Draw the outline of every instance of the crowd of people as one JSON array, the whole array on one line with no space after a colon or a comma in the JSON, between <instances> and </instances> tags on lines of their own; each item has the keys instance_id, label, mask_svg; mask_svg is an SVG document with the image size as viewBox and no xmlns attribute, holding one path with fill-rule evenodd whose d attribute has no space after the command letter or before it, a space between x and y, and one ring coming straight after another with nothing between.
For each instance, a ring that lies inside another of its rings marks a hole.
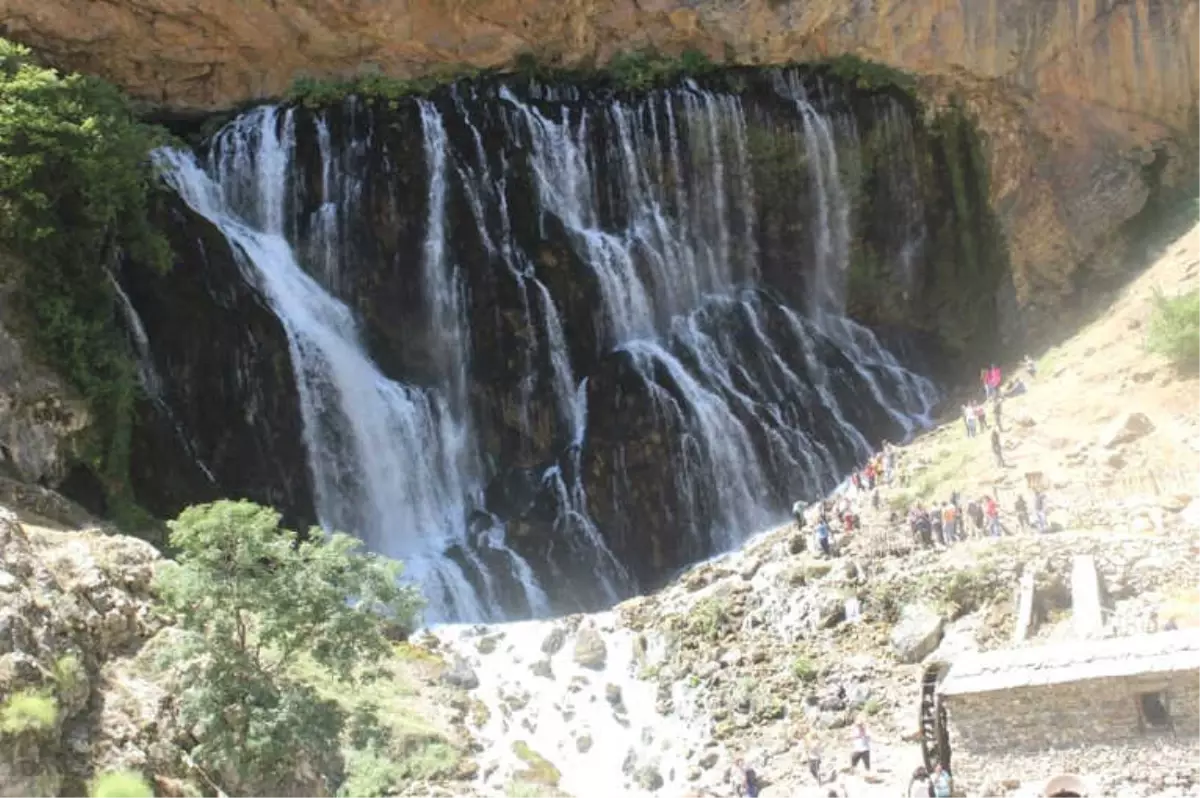
<instances>
[{"instance_id":1,"label":"crowd of people","mask_svg":"<svg viewBox=\"0 0 1200 798\"><path fill-rule=\"evenodd\" d=\"M895 484L906 485L908 475L897 447L887 442L832 495L809 506L798 500L793 506L793 516L803 548L815 543L815 553L823 557L837 557L843 541L861 528L860 502L868 502L873 510L880 511L882 488ZM1002 511L997 496L987 493L964 502L958 491L953 491L944 501L916 502L905 511L888 510L888 524L894 529L905 523L915 543L920 547L947 546L972 538L999 537L1009 532L1002 521ZM993 364L979 373L984 398L969 401L961 407L967 438L988 434L996 466L1005 467L1001 434L1003 430L1003 403L1006 398L1026 392L1024 381L1018 376L1005 387L1001 369ZM1048 531L1045 493L1039 486L1033 490L1032 509L1024 495L1018 495L1011 511L1019 530ZM916 768L910 780L907 795L937 797L952 795L952 775L939 764L931 773L923 767ZM814 781L822 787L837 777L826 769L822 746L813 732L801 733L803 758ZM855 771L860 764L867 773L871 771L871 741L862 717L851 729L848 773ZM758 775L739 758L736 763L738 794L755 798L761 786ZM1030 377L1036 376L1036 364L1027 355L1022 364ZM845 788L832 785L828 796L845 795Z\"/></svg>"}]
</instances>

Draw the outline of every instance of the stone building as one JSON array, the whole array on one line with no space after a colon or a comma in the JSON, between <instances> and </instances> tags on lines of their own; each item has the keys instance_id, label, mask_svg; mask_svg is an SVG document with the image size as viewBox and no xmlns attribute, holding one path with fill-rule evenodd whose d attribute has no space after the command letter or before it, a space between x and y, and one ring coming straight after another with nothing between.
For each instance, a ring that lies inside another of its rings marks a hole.
<instances>
[{"instance_id":1,"label":"stone building","mask_svg":"<svg viewBox=\"0 0 1200 798\"><path fill-rule=\"evenodd\" d=\"M957 762L962 754L1040 752L1048 749L1101 744L1124 744L1167 739L1194 745L1200 734L1200 630L1193 629L1096 640L1078 640L1045 646L976 653L956 658L937 690L949 721L950 747Z\"/></svg>"}]
</instances>

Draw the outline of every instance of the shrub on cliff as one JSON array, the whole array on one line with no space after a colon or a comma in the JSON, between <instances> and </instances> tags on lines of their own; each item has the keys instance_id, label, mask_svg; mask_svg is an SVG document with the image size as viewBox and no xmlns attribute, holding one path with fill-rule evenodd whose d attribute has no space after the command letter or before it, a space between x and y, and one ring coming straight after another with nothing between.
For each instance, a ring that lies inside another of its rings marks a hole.
<instances>
[{"instance_id":1,"label":"shrub on cliff","mask_svg":"<svg viewBox=\"0 0 1200 798\"><path fill-rule=\"evenodd\" d=\"M159 575L160 596L182 630L165 649L164 661L178 682L181 721L199 740L191 755L215 782L244 793L285 794L341 769L337 742L348 722L347 712L300 677L297 666L314 663L348 685L364 678L362 666L380 662L390 651L384 630L389 623L411 628L422 602L414 588L399 583L400 563L360 552L360 542L341 533L326 537L317 528L305 539L279 526L279 514L248 502L223 501L189 508L170 524L170 543L178 552L177 564Z\"/></svg>"},{"instance_id":2,"label":"shrub on cliff","mask_svg":"<svg viewBox=\"0 0 1200 798\"><path fill-rule=\"evenodd\" d=\"M122 255L164 265L170 256L165 240L148 222L147 207L154 176L147 155L160 136L155 128L137 122L121 92L104 82L79 75L64 75L34 63L27 48L0 39L0 247L19 256L18 289L28 334L45 359L87 399L98 422L94 463L114 496L123 495L128 453L128 420L132 405L134 370L122 333L115 323L112 267Z\"/></svg>"},{"instance_id":3,"label":"shrub on cliff","mask_svg":"<svg viewBox=\"0 0 1200 798\"><path fill-rule=\"evenodd\" d=\"M1181 372L1194 373L1200 366L1200 291L1192 292L1169 298L1160 293L1156 295L1147 333L1147 347L1151 352L1164 356Z\"/></svg>"},{"instance_id":4,"label":"shrub on cliff","mask_svg":"<svg viewBox=\"0 0 1200 798\"><path fill-rule=\"evenodd\" d=\"M89 792L91 798L153 798L154 793L151 787L140 774L124 770L105 773L98 776L90 783Z\"/></svg>"}]
</instances>

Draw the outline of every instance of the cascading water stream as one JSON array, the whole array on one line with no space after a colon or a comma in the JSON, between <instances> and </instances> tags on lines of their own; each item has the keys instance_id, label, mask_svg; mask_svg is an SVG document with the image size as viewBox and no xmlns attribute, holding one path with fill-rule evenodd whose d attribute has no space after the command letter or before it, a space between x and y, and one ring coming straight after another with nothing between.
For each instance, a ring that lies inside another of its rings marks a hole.
<instances>
[{"instance_id":1,"label":"cascading water stream","mask_svg":"<svg viewBox=\"0 0 1200 798\"><path fill-rule=\"evenodd\" d=\"M763 254L750 99L690 83L630 99L585 100L576 89L457 86L444 97L413 100L401 148L387 138L377 114L348 99L348 125L319 114L266 107L245 113L215 136L205 167L179 151L158 152L172 187L229 239L249 281L260 287L285 328L296 378L316 511L324 528L355 532L373 550L403 560L430 600L430 620L475 621L617 602L640 587L628 540L637 537L647 482L662 481L665 523L682 539L681 556L692 560L730 549L782 516L795 496L821 496L872 451L869 438L882 428L908 436L927 421L937 395L931 383L902 366L869 330L843 316L853 214L842 172L860 168L855 157L839 158L839 149L859 147L854 119L831 116L828 98L784 72L776 82L795 149L804 153L808 250L795 256L808 273L804 316L757 287ZM366 352L372 318L358 316L361 270L375 251L355 242L382 204L399 206L390 178L418 135L426 190L415 235L394 252L412 263L412 295L420 305L420 385L392 360L385 373ZM597 364L617 367L631 394L641 395L666 468L646 480L647 440L624 439L606 415L612 376ZM500 366L487 360L489 307L474 290L506 304L493 310L507 341ZM519 496L492 504L493 489L514 462ZM912 130L888 116L889 136L912 148ZM584 574L591 599L558 582ZM320 168L307 173L298 154L305 144ZM912 217L903 235L916 242L919 218ZM530 531L534 523L552 527L546 542ZM502 402L499 423L480 402ZM506 383L481 385L481 370Z\"/></svg>"},{"instance_id":2,"label":"cascading water stream","mask_svg":"<svg viewBox=\"0 0 1200 798\"><path fill-rule=\"evenodd\" d=\"M283 235L285 169L288 140L293 122L289 111L279 121L275 109L260 109L227 126L214 143L209 176L189 155L164 149L156 154L169 182L192 208L215 224L232 243L251 276L263 289L287 331L301 400L305 434L320 520L327 529L351 530L373 550L404 560L408 573L424 587L433 620L486 620L494 615L451 553L454 548L476 569L484 570L467 543L466 522L474 489L462 465L466 434L448 402L439 395L393 382L382 375L363 352L353 317L347 307L328 294L301 268ZM533 612L545 611L544 596L536 585L522 580L530 575L526 566L515 575Z\"/></svg>"}]
</instances>

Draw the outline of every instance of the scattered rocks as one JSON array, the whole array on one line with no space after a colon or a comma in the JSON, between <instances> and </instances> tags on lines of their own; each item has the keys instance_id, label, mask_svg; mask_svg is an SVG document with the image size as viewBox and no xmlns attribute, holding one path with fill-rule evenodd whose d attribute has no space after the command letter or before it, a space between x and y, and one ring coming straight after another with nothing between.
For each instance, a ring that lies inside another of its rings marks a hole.
<instances>
[{"instance_id":1,"label":"scattered rocks","mask_svg":"<svg viewBox=\"0 0 1200 798\"><path fill-rule=\"evenodd\" d=\"M582 628L577 634L574 652L574 661L580 666L595 670L603 670L606 664L607 646L601 634L595 629L591 627Z\"/></svg>"},{"instance_id":2,"label":"scattered rocks","mask_svg":"<svg viewBox=\"0 0 1200 798\"><path fill-rule=\"evenodd\" d=\"M577 751L580 753L587 753L593 747L593 739L591 735L587 733L583 733L576 737L575 743Z\"/></svg>"},{"instance_id":3,"label":"scattered rocks","mask_svg":"<svg viewBox=\"0 0 1200 798\"><path fill-rule=\"evenodd\" d=\"M552 669L550 661L547 659L534 661L530 668L534 675L548 679L554 679L554 675Z\"/></svg>"},{"instance_id":4,"label":"scattered rocks","mask_svg":"<svg viewBox=\"0 0 1200 798\"><path fill-rule=\"evenodd\" d=\"M623 700L621 688L615 684L610 683L605 686L605 698L607 702L615 708L623 708Z\"/></svg>"},{"instance_id":5,"label":"scattered rocks","mask_svg":"<svg viewBox=\"0 0 1200 798\"><path fill-rule=\"evenodd\" d=\"M646 765L638 768L635 772L634 780L637 785L643 789L650 791L656 791L664 785L664 781L657 767Z\"/></svg>"},{"instance_id":6,"label":"scattered rocks","mask_svg":"<svg viewBox=\"0 0 1200 798\"><path fill-rule=\"evenodd\" d=\"M1110 449L1131 442L1153 431L1155 427L1147 416L1139 412L1128 412L1115 420L1104 433L1100 440L1102 447Z\"/></svg>"},{"instance_id":7,"label":"scattered rocks","mask_svg":"<svg viewBox=\"0 0 1200 798\"><path fill-rule=\"evenodd\" d=\"M482 638L477 642L476 647L480 654L487 655L493 653L496 649L500 641L503 637L503 633L499 634L491 635Z\"/></svg>"},{"instance_id":8,"label":"scattered rocks","mask_svg":"<svg viewBox=\"0 0 1200 798\"><path fill-rule=\"evenodd\" d=\"M566 640L566 631L561 627L554 627L547 635L541 645L541 651L549 657L561 650Z\"/></svg>"},{"instance_id":9,"label":"scattered rocks","mask_svg":"<svg viewBox=\"0 0 1200 798\"><path fill-rule=\"evenodd\" d=\"M911 604L904 608L899 622L892 631L890 641L899 661L905 663L916 663L936 649L941 640L945 626L945 619L941 615L925 605Z\"/></svg>"}]
</instances>

